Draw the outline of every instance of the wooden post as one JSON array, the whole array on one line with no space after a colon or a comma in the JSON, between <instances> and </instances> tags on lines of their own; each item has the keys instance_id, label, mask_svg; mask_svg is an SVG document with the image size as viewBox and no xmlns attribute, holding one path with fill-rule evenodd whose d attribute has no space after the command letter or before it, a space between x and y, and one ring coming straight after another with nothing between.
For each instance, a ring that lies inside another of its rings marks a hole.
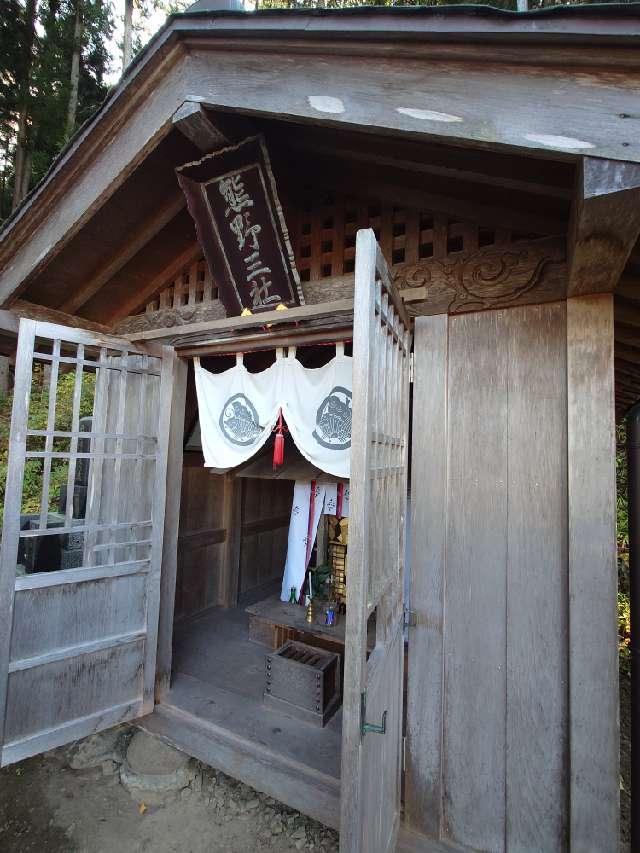
<instances>
[{"instance_id":1,"label":"wooden post","mask_svg":"<svg viewBox=\"0 0 640 853\"><path fill-rule=\"evenodd\" d=\"M227 473L224 479L224 489L222 525L225 529L225 541L223 563L220 574L219 600L223 607L234 607L237 603L239 588L240 560L240 550L242 531L241 504L242 485L233 474Z\"/></svg>"},{"instance_id":2,"label":"wooden post","mask_svg":"<svg viewBox=\"0 0 640 853\"><path fill-rule=\"evenodd\" d=\"M574 298L567 301L568 470L568 500L569 624L570 847L571 853L616 853L619 841L619 731L617 632L616 501L615 464L613 296L605 295Z\"/></svg>"},{"instance_id":3,"label":"wooden post","mask_svg":"<svg viewBox=\"0 0 640 853\"><path fill-rule=\"evenodd\" d=\"M414 344L415 362L413 412L419 419L419 428L412 431L412 510L411 605L421 608L416 626L411 629L408 657L405 811L408 824L435 838L440 838L443 788L442 780L443 670L444 661L443 622L447 524L447 409L448 315L416 318Z\"/></svg>"},{"instance_id":4,"label":"wooden post","mask_svg":"<svg viewBox=\"0 0 640 853\"><path fill-rule=\"evenodd\" d=\"M173 365L173 390L170 402L171 409L166 482L166 497L160 592L160 605L155 687L155 698L158 703L165 697L170 685L172 654L172 642L177 566L177 550L180 510L183 456L184 423L188 365L186 359L176 358Z\"/></svg>"}]
</instances>

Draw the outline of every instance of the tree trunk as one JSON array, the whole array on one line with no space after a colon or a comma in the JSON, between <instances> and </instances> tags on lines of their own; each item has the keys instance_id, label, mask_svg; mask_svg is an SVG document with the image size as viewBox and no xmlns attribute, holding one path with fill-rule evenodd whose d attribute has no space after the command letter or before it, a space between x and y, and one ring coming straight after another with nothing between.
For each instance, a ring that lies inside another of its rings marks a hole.
<instances>
[{"instance_id":1,"label":"tree trunk","mask_svg":"<svg viewBox=\"0 0 640 853\"><path fill-rule=\"evenodd\" d=\"M25 31L23 49L22 78L19 85L20 96L18 112L18 121L17 140L14 157L14 189L12 203L12 211L16 209L28 190L31 168L31 157L29 153L29 108L31 75L33 64L33 50L35 35L36 0L27 0L25 10Z\"/></svg>"},{"instance_id":2,"label":"tree trunk","mask_svg":"<svg viewBox=\"0 0 640 853\"><path fill-rule=\"evenodd\" d=\"M75 0L75 15L72 58L71 60L70 87L65 134L67 139L71 137L74 131L76 123L78 96L78 91L80 68L80 58L82 43L82 0Z\"/></svg>"},{"instance_id":3,"label":"tree trunk","mask_svg":"<svg viewBox=\"0 0 640 853\"><path fill-rule=\"evenodd\" d=\"M132 56L132 31L133 25L132 21L133 15L133 0L125 0L124 26L123 47L123 74L130 62L131 62Z\"/></svg>"}]
</instances>

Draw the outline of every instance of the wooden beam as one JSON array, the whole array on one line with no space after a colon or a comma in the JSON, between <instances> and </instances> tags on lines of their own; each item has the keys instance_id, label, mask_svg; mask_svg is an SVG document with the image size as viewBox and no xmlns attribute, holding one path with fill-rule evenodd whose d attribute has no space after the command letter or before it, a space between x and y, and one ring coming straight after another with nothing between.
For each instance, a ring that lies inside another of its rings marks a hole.
<instances>
[{"instance_id":1,"label":"wooden beam","mask_svg":"<svg viewBox=\"0 0 640 853\"><path fill-rule=\"evenodd\" d=\"M246 316L236 316L198 323L186 324L177 328L166 328L131 334L129 338L136 341L159 340L166 338L174 338L177 334L186 339L191 335L204 333L214 336L233 332L235 337L266 326L278 326L328 318L339 320L353 316L353 299L342 299L335 301L312 305L299 306L283 311L272 310Z\"/></svg>"},{"instance_id":2,"label":"wooden beam","mask_svg":"<svg viewBox=\"0 0 640 853\"><path fill-rule=\"evenodd\" d=\"M356 197L391 203L398 206L434 211L489 226L509 228L526 233L550 236L566 233L567 224L563 219L552 214L543 214L501 204L493 204L429 191L426 185L422 188L410 171L396 173L392 176L379 169L360 169L354 164L340 164L333 160L316 158L313 163L313 179L324 188Z\"/></svg>"},{"instance_id":3,"label":"wooden beam","mask_svg":"<svg viewBox=\"0 0 640 853\"><path fill-rule=\"evenodd\" d=\"M128 299L115 306L109 322L113 324L118 320L135 312L141 308L163 287L168 284L188 266L202 256L202 250L198 242L193 242L158 275L153 278L146 286L134 292Z\"/></svg>"},{"instance_id":4,"label":"wooden beam","mask_svg":"<svg viewBox=\"0 0 640 853\"><path fill-rule=\"evenodd\" d=\"M92 321L82 317L72 315L60 310L36 304L19 298L11 306L10 312L17 316L61 325L103 333L111 333L110 328L103 324Z\"/></svg>"},{"instance_id":5,"label":"wooden beam","mask_svg":"<svg viewBox=\"0 0 640 853\"><path fill-rule=\"evenodd\" d=\"M623 296L628 300L632 300L640 304L640 277L625 272L622 275L616 287L615 293L617 298L618 295Z\"/></svg>"},{"instance_id":6,"label":"wooden beam","mask_svg":"<svg viewBox=\"0 0 640 853\"><path fill-rule=\"evenodd\" d=\"M637 326L640 330L640 301L636 301L616 295L614 305L614 316L616 324L621 323L631 326Z\"/></svg>"},{"instance_id":7,"label":"wooden beam","mask_svg":"<svg viewBox=\"0 0 640 853\"><path fill-rule=\"evenodd\" d=\"M172 197L151 219L141 224L128 239L123 250L111 258L94 272L87 283L74 293L60 305L60 310L73 314L86 303L104 286L153 238L167 225L172 221L175 217L186 205L186 199L181 191Z\"/></svg>"},{"instance_id":8,"label":"wooden beam","mask_svg":"<svg viewBox=\"0 0 640 853\"><path fill-rule=\"evenodd\" d=\"M251 120L246 117L228 113L219 113L215 114L212 121L212 113L203 108L201 102L190 100L186 100L173 115L172 120L173 126L186 136L202 153L209 153L234 143L245 137L256 133L256 129Z\"/></svg>"},{"instance_id":9,"label":"wooden beam","mask_svg":"<svg viewBox=\"0 0 640 853\"><path fill-rule=\"evenodd\" d=\"M19 318L15 313L9 310L0 310L0 332L6 333L10 336L17 336L19 327Z\"/></svg>"},{"instance_id":10,"label":"wooden beam","mask_svg":"<svg viewBox=\"0 0 640 853\"><path fill-rule=\"evenodd\" d=\"M309 128L302 126L295 135L277 130L268 137L293 150L312 161L318 156L374 165L383 169L399 169L423 174L439 176L459 182L480 184L562 199L572 199L572 187L564 182L571 176L572 164L528 159L511 155L430 144L409 139L363 138L361 134L344 134L338 137L333 131L329 134L322 128ZM562 180L561 184L550 184L552 176ZM544 175L545 169L549 169L549 175Z\"/></svg>"},{"instance_id":11,"label":"wooden beam","mask_svg":"<svg viewBox=\"0 0 640 853\"><path fill-rule=\"evenodd\" d=\"M189 139L200 151L207 153L223 147L230 143L230 139L211 122L202 106L199 102L186 100L172 116L173 126Z\"/></svg>"},{"instance_id":12,"label":"wooden beam","mask_svg":"<svg viewBox=\"0 0 640 853\"><path fill-rule=\"evenodd\" d=\"M636 347L640 353L640 329L636 328L632 325L627 325L616 321L615 328L615 338L616 344L619 343L632 347Z\"/></svg>"},{"instance_id":13,"label":"wooden beam","mask_svg":"<svg viewBox=\"0 0 640 853\"><path fill-rule=\"evenodd\" d=\"M600 295L567 300L568 482L569 694L569 759L570 811L568 833L572 850L614 853L619 850L619 719L617 632L616 499L615 463L613 297Z\"/></svg>"},{"instance_id":14,"label":"wooden beam","mask_svg":"<svg viewBox=\"0 0 640 853\"><path fill-rule=\"evenodd\" d=\"M170 115L184 97L183 55L178 47L155 66L152 73L138 86L133 87L110 101L118 106L88 131L84 131L72 147L73 154L64 154L52 167L52 174L34 194L11 228L11 239L5 239L0 250L0 304L18 295L71 240L157 146L171 130Z\"/></svg>"},{"instance_id":15,"label":"wooden beam","mask_svg":"<svg viewBox=\"0 0 640 853\"><path fill-rule=\"evenodd\" d=\"M615 352L616 358L619 358L627 362L640 365L640 346L638 348L621 343L617 340L615 340Z\"/></svg>"},{"instance_id":16,"label":"wooden beam","mask_svg":"<svg viewBox=\"0 0 640 853\"><path fill-rule=\"evenodd\" d=\"M584 157L580 166L569 234L569 297L593 293L612 291L617 285L631 251L640 233L640 164Z\"/></svg>"}]
</instances>

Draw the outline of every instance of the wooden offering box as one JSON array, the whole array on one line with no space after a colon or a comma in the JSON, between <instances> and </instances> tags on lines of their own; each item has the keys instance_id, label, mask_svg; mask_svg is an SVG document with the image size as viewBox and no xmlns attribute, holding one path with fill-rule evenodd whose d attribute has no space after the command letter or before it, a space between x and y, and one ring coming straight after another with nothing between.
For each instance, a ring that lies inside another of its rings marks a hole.
<instances>
[{"instance_id":1,"label":"wooden offering box","mask_svg":"<svg viewBox=\"0 0 640 853\"><path fill-rule=\"evenodd\" d=\"M300 642L289 640L276 651L265 656L265 683L264 702L269 706L305 721L321 726L325 725L338 708L340 700L340 658L338 654L322 650Z\"/></svg>"}]
</instances>

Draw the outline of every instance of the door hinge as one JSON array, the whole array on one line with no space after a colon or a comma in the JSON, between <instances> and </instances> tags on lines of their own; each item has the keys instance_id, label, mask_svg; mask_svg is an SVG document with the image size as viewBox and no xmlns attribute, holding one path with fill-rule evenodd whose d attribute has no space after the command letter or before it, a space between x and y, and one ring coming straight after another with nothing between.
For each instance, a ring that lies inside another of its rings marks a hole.
<instances>
[{"instance_id":1,"label":"door hinge","mask_svg":"<svg viewBox=\"0 0 640 853\"><path fill-rule=\"evenodd\" d=\"M417 626L417 612L405 607L404 610L404 624L406 628L413 627Z\"/></svg>"},{"instance_id":2,"label":"door hinge","mask_svg":"<svg viewBox=\"0 0 640 853\"><path fill-rule=\"evenodd\" d=\"M387 711L385 710L382 715L381 724L374 724L366 722L366 691L361 691L361 707L360 728L361 738L362 740L367 733L386 734L386 727Z\"/></svg>"},{"instance_id":3,"label":"door hinge","mask_svg":"<svg viewBox=\"0 0 640 853\"><path fill-rule=\"evenodd\" d=\"M409 359L409 381L412 385L414 381L414 353L412 352Z\"/></svg>"}]
</instances>

